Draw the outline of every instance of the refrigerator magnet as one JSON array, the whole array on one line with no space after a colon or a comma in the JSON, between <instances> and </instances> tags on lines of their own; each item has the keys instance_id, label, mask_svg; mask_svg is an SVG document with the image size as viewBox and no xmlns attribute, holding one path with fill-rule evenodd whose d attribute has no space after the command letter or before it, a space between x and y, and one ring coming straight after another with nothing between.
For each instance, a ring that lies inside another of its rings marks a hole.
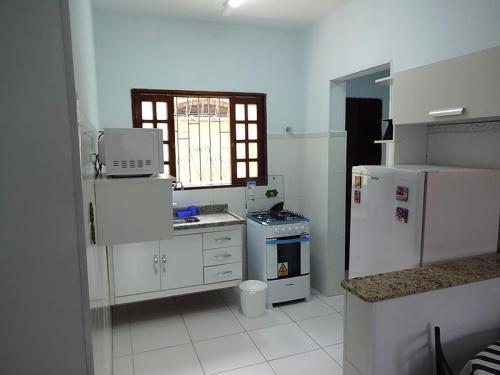
<instances>
[{"instance_id":1,"label":"refrigerator magnet","mask_svg":"<svg viewBox=\"0 0 500 375\"><path fill-rule=\"evenodd\" d=\"M356 189L360 189L362 186L362 181L361 176L354 176L354 188Z\"/></svg>"},{"instance_id":2,"label":"refrigerator magnet","mask_svg":"<svg viewBox=\"0 0 500 375\"><path fill-rule=\"evenodd\" d=\"M358 204L361 203L361 191L359 190L354 190L353 201L353 202Z\"/></svg>"},{"instance_id":3,"label":"refrigerator magnet","mask_svg":"<svg viewBox=\"0 0 500 375\"><path fill-rule=\"evenodd\" d=\"M408 222L408 218L409 210L405 208L399 207L397 207L396 210L396 219L401 222L406 223Z\"/></svg>"},{"instance_id":4,"label":"refrigerator magnet","mask_svg":"<svg viewBox=\"0 0 500 375\"><path fill-rule=\"evenodd\" d=\"M409 188L405 186L402 186L398 185L396 191L396 199L399 201L404 201L404 202L408 201L408 198Z\"/></svg>"}]
</instances>

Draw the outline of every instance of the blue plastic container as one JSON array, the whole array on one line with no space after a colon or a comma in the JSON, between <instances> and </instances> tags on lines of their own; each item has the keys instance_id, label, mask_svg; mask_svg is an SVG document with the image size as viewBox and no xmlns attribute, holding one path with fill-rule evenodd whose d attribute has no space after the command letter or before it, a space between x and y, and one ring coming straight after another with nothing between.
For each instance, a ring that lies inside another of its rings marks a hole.
<instances>
[{"instance_id":1,"label":"blue plastic container","mask_svg":"<svg viewBox=\"0 0 500 375\"><path fill-rule=\"evenodd\" d=\"M196 206L191 206L184 210L180 210L176 212L176 217L185 217L194 216L199 214L199 208Z\"/></svg>"}]
</instances>

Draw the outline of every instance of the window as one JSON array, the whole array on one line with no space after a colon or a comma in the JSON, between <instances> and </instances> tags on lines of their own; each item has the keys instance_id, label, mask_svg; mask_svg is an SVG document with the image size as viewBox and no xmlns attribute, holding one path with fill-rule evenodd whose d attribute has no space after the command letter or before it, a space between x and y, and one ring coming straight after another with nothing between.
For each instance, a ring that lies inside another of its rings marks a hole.
<instances>
[{"instance_id":1,"label":"window","mask_svg":"<svg viewBox=\"0 0 500 375\"><path fill-rule=\"evenodd\" d=\"M186 187L244 186L248 180L263 184L267 183L266 104L266 94L255 94L220 92L204 92L136 89L132 89L132 103L133 125L137 128L161 128L163 133L165 172L177 178Z\"/></svg>"}]
</instances>

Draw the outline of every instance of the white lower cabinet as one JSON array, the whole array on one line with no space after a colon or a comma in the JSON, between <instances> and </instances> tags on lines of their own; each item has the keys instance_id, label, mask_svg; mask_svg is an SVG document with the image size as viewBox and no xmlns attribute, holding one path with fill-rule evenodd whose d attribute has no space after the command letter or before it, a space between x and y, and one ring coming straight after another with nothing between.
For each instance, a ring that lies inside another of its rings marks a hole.
<instances>
[{"instance_id":1,"label":"white lower cabinet","mask_svg":"<svg viewBox=\"0 0 500 375\"><path fill-rule=\"evenodd\" d=\"M237 285L242 278L242 226L234 226L226 230L214 230L215 227L197 234L190 230L188 234L179 234L172 239L166 240L118 245L108 248L110 278L113 304L126 303L183 294L229 287Z\"/></svg>"},{"instance_id":2,"label":"white lower cabinet","mask_svg":"<svg viewBox=\"0 0 500 375\"><path fill-rule=\"evenodd\" d=\"M160 289L159 241L152 242L137 243L131 244L115 245L112 249L113 254L114 286L114 292L115 296L121 296L156 291Z\"/></svg>"},{"instance_id":3,"label":"white lower cabinet","mask_svg":"<svg viewBox=\"0 0 500 375\"><path fill-rule=\"evenodd\" d=\"M170 289L203 284L203 261L202 238L200 233L195 235L190 235L178 236L171 240L166 240L160 241L160 258L162 271L161 274L161 289Z\"/></svg>"}]
</instances>

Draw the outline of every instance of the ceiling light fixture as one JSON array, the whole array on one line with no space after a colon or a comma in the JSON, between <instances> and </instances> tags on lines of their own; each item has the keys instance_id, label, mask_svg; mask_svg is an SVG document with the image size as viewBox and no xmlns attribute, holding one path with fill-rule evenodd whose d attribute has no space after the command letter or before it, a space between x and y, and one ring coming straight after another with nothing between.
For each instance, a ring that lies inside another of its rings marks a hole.
<instances>
[{"instance_id":1,"label":"ceiling light fixture","mask_svg":"<svg viewBox=\"0 0 500 375\"><path fill-rule=\"evenodd\" d=\"M232 8L237 8L241 6L244 1L245 0L228 0L227 3L228 6Z\"/></svg>"},{"instance_id":2,"label":"ceiling light fixture","mask_svg":"<svg viewBox=\"0 0 500 375\"><path fill-rule=\"evenodd\" d=\"M222 15L226 16L230 16L232 14L232 10L240 7L244 1L245 0L227 0L224 4L222 11Z\"/></svg>"}]
</instances>

